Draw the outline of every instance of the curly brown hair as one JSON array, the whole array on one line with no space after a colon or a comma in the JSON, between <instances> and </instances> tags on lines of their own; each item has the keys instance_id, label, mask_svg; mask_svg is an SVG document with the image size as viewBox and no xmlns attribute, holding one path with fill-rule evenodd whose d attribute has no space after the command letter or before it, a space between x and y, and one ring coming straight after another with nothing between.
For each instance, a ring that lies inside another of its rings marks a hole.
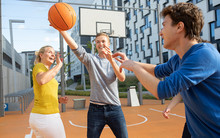
<instances>
[{"instance_id":1,"label":"curly brown hair","mask_svg":"<svg viewBox=\"0 0 220 138\"><path fill-rule=\"evenodd\" d=\"M179 22L183 22L184 24L185 30L186 32L185 37L187 37L191 40L192 39L196 39L198 42L201 38L200 39L200 34L204 24L203 15L201 9L191 3L176 3L178 4L167 6L169 7L165 7L161 12L162 17L169 15L172 20L172 25L174 26L178 24Z\"/></svg>"}]
</instances>

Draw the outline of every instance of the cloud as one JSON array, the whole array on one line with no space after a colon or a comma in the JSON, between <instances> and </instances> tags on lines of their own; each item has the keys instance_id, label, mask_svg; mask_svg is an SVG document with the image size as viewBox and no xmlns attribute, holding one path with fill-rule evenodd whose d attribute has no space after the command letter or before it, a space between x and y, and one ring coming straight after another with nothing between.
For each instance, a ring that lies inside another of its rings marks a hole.
<instances>
[{"instance_id":1,"label":"cloud","mask_svg":"<svg viewBox=\"0 0 220 138\"><path fill-rule=\"evenodd\" d=\"M46 42L59 42L59 37L45 37L44 40Z\"/></svg>"},{"instance_id":2,"label":"cloud","mask_svg":"<svg viewBox=\"0 0 220 138\"><path fill-rule=\"evenodd\" d=\"M24 29L26 27L22 24L20 25L18 25L18 29Z\"/></svg>"}]
</instances>

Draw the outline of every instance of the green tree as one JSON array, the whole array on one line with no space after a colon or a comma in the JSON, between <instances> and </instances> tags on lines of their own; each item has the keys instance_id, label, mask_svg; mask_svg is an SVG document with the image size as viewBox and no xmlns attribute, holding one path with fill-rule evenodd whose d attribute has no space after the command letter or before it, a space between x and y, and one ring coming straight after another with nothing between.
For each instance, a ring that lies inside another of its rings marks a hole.
<instances>
[{"instance_id":1,"label":"green tree","mask_svg":"<svg viewBox=\"0 0 220 138\"><path fill-rule=\"evenodd\" d=\"M87 42L87 46L92 52L92 42L90 41ZM97 49L95 48L96 46L96 44L94 44L95 53L98 53Z\"/></svg>"}]
</instances>

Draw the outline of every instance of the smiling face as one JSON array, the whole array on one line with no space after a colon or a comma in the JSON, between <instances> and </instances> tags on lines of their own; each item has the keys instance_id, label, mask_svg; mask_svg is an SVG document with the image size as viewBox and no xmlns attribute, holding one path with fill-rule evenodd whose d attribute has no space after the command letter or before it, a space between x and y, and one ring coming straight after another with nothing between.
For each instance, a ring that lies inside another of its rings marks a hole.
<instances>
[{"instance_id":1,"label":"smiling face","mask_svg":"<svg viewBox=\"0 0 220 138\"><path fill-rule=\"evenodd\" d=\"M105 51L105 47L109 47L110 46L110 42L108 37L104 35L100 35L98 36L97 36L95 40L96 44L96 49L97 49L99 54L100 54Z\"/></svg>"},{"instance_id":2,"label":"smiling face","mask_svg":"<svg viewBox=\"0 0 220 138\"><path fill-rule=\"evenodd\" d=\"M46 47L44 52L42 53L40 53L41 62L46 65L51 66L55 60L55 50L51 47Z\"/></svg>"}]
</instances>

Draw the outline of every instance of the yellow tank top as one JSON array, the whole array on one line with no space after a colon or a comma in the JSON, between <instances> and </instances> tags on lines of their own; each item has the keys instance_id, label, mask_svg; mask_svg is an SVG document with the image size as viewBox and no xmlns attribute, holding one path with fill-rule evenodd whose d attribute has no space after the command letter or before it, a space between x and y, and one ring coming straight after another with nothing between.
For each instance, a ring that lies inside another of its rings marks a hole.
<instances>
[{"instance_id":1,"label":"yellow tank top","mask_svg":"<svg viewBox=\"0 0 220 138\"><path fill-rule=\"evenodd\" d=\"M47 83L43 85L40 85L37 83L36 76L39 72L45 72L49 70L41 63L39 63L34 66L32 74L33 81L34 97L34 107L33 107L31 112L33 113L46 114L50 114L59 113L58 93L58 83L56 79L54 78Z\"/></svg>"}]
</instances>

